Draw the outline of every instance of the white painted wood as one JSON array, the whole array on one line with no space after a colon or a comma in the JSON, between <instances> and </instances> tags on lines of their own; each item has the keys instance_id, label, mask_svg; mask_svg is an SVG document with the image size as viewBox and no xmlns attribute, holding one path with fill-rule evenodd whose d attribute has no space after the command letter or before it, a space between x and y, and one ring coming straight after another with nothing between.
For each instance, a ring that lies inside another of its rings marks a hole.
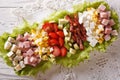
<instances>
[{"instance_id":1,"label":"white painted wood","mask_svg":"<svg viewBox=\"0 0 120 80\"><path fill-rule=\"evenodd\" d=\"M22 7L26 4L32 3L36 1L37 0L0 0L0 8L11 8Z\"/></svg>"}]
</instances>

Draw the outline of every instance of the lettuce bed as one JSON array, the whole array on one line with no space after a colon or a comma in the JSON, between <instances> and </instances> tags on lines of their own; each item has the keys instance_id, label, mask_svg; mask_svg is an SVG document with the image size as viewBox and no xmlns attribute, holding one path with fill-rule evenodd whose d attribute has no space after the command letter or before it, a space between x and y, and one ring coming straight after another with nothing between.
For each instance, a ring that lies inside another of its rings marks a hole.
<instances>
[{"instance_id":1,"label":"lettuce bed","mask_svg":"<svg viewBox=\"0 0 120 80\"><path fill-rule=\"evenodd\" d=\"M81 51L79 50L75 53L77 54L71 55L69 54L65 57L60 57L56 58L56 63L62 65L66 67L72 67L79 64L80 62L84 61L84 60L89 58L89 53L94 50L96 50L100 51L105 52L105 51L107 47L108 46L114 41L118 38L116 37L111 37L113 38L109 41L105 42L101 44L95 45L97 46L93 48L87 44L89 43L87 42L84 43L85 47L85 50ZM0 49L0 55L9 66L13 66L12 65L9 59L6 55L8 51L6 50L4 50L4 44L7 39L9 36L14 37L15 37L19 34L22 34L26 32L30 32L32 30L30 29L35 29L37 28L39 24L35 23L33 25L29 25L26 21L23 22L25 22L23 27L16 27L11 34L7 33L5 33L1 36L0 37L0 44L1 42ZM74 13L79 12L83 12L88 7L92 7L97 8L100 4L104 4L107 8L107 10L110 10L110 8L108 4L106 2L102 1L98 1L96 2L91 3L89 2L85 2L82 4L75 5L73 8L74 8L74 11L73 12L63 11L58 11L54 13L47 18L48 19L43 20L43 22L50 21L54 21L58 22L58 19L63 18L64 18L65 15ZM48 61L43 61L41 62L35 67L28 66L23 69L23 70L16 72L17 75L21 76L25 75L29 76L33 76L37 74L39 71L43 72L49 68L51 67L52 63ZM114 29L119 30L119 22L117 13L113 10L111 10L112 14L111 14L112 16L112 20L113 18L116 24L113 27Z\"/></svg>"}]
</instances>

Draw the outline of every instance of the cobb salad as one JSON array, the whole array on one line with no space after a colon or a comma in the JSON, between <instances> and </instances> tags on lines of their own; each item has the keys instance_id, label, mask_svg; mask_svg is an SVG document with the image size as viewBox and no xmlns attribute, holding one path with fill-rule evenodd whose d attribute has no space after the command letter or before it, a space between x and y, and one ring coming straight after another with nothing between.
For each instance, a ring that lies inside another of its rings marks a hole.
<instances>
[{"instance_id":1,"label":"cobb salad","mask_svg":"<svg viewBox=\"0 0 120 80\"><path fill-rule=\"evenodd\" d=\"M91 2L93 3L88 2L82 3L84 4L79 4L74 6L74 10L73 12L63 11L58 11L54 13L44 20L42 24L34 23L33 25L29 25L28 21L24 21L24 26L15 28L11 34L9 33L5 33L1 36L0 37L0 44L1 42L0 49L0 53L1 57L3 57L5 61L8 65L13 67L16 73L17 74L21 76L22 75L28 75L28 76L37 74L40 71L44 71L51 67L52 64L60 64L66 67L72 67L89 58L89 55L91 51L96 50L105 52L106 49L109 44L116 40L118 34L119 24L118 17L117 13L113 10L111 10L109 6L106 2L102 1L98 1L96 2Z\"/></svg>"}]
</instances>

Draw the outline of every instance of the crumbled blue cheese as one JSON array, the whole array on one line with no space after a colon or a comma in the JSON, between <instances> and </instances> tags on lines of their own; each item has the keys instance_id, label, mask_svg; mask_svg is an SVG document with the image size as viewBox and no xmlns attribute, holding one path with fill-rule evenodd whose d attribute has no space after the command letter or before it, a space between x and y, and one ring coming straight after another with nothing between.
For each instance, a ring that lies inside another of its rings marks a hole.
<instances>
[{"instance_id":1,"label":"crumbled blue cheese","mask_svg":"<svg viewBox=\"0 0 120 80\"><path fill-rule=\"evenodd\" d=\"M18 61L12 61L13 66L14 66L18 65Z\"/></svg>"},{"instance_id":2,"label":"crumbled blue cheese","mask_svg":"<svg viewBox=\"0 0 120 80\"><path fill-rule=\"evenodd\" d=\"M11 51L16 52L17 50L17 46L14 44L13 43L11 50Z\"/></svg>"},{"instance_id":3,"label":"crumbled blue cheese","mask_svg":"<svg viewBox=\"0 0 120 80\"><path fill-rule=\"evenodd\" d=\"M8 58L9 57L12 57L14 54L15 53L11 51L7 53Z\"/></svg>"},{"instance_id":4,"label":"crumbled blue cheese","mask_svg":"<svg viewBox=\"0 0 120 80\"><path fill-rule=\"evenodd\" d=\"M11 47L12 45L13 44L7 41L4 45L4 49L9 50Z\"/></svg>"},{"instance_id":5,"label":"crumbled blue cheese","mask_svg":"<svg viewBox=\"0 0 120 80\"><path fill-rule=\"evenodd\" d=\"M18 71L22 70L21 66L20 65L19 63L16 67L15 65L15 70Z\"/></svg>"},{"instance_id":6,"label":"crumbled blue cheese","mask_svg":"<svg viewBox=\"0 0 120 80\"><path fill-rule=\"evenodd\" d=\"M20 61L19 64L21 67L21 68L25 68L25 65L23 61Z\"/></svg>"},{"instance_id":7,"label":"crumbled blue cheese","mask_svg":"<svg viewBox=\"0 0 120 80\"><path fill-rule=\"evenodd\" d=\"M21 50L17 49L16 54L17 55L21 55Z\"/></svg>"},{"instance_id":8,"label":"crumbled blue cheese","mask_svg":"<svg viewBox=\"0 0 120 80\"><path fill-rule=\"evenodd\" d=\"M11 37L8 37L8 41L12 43L15 43L15 39Z\"/></svg>"},{"instance_id":9,"label":"crumbled blue cheese","mask_svg":"<svg viewBox=\"0 0 120 80\"><path fill-rule=\"evenodd\" d=\"M21 61L23 58L23 56L17 56L19 55L15 56L14 61Z\"/></svg>"}]
</instances>

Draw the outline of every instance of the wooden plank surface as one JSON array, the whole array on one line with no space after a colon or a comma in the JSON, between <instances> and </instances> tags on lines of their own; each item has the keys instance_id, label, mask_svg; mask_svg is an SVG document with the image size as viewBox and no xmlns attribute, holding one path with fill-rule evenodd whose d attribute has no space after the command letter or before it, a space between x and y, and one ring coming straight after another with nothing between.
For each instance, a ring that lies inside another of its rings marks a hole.
<instances>
[{"instance_id":1,"label":"wooden plank surface","mask_svg":"<svg viewBox=\"0 0 120 80\"><path fill-rule=\"evenodd\" d=\"M4 32L11 32L12 31L11 27L12 28L18 24L18 18L12 14L12 9L13 9L24 6L26 4L34 2L34 0L0 0L0 35ZM2 58L0 58L0 80L33 80L33 78L23 77L16 76L16 74L14 72L13 68L10 67L6 65ZM6 31L5 29L6 27Z\"/></svg>"}]
</instances>

